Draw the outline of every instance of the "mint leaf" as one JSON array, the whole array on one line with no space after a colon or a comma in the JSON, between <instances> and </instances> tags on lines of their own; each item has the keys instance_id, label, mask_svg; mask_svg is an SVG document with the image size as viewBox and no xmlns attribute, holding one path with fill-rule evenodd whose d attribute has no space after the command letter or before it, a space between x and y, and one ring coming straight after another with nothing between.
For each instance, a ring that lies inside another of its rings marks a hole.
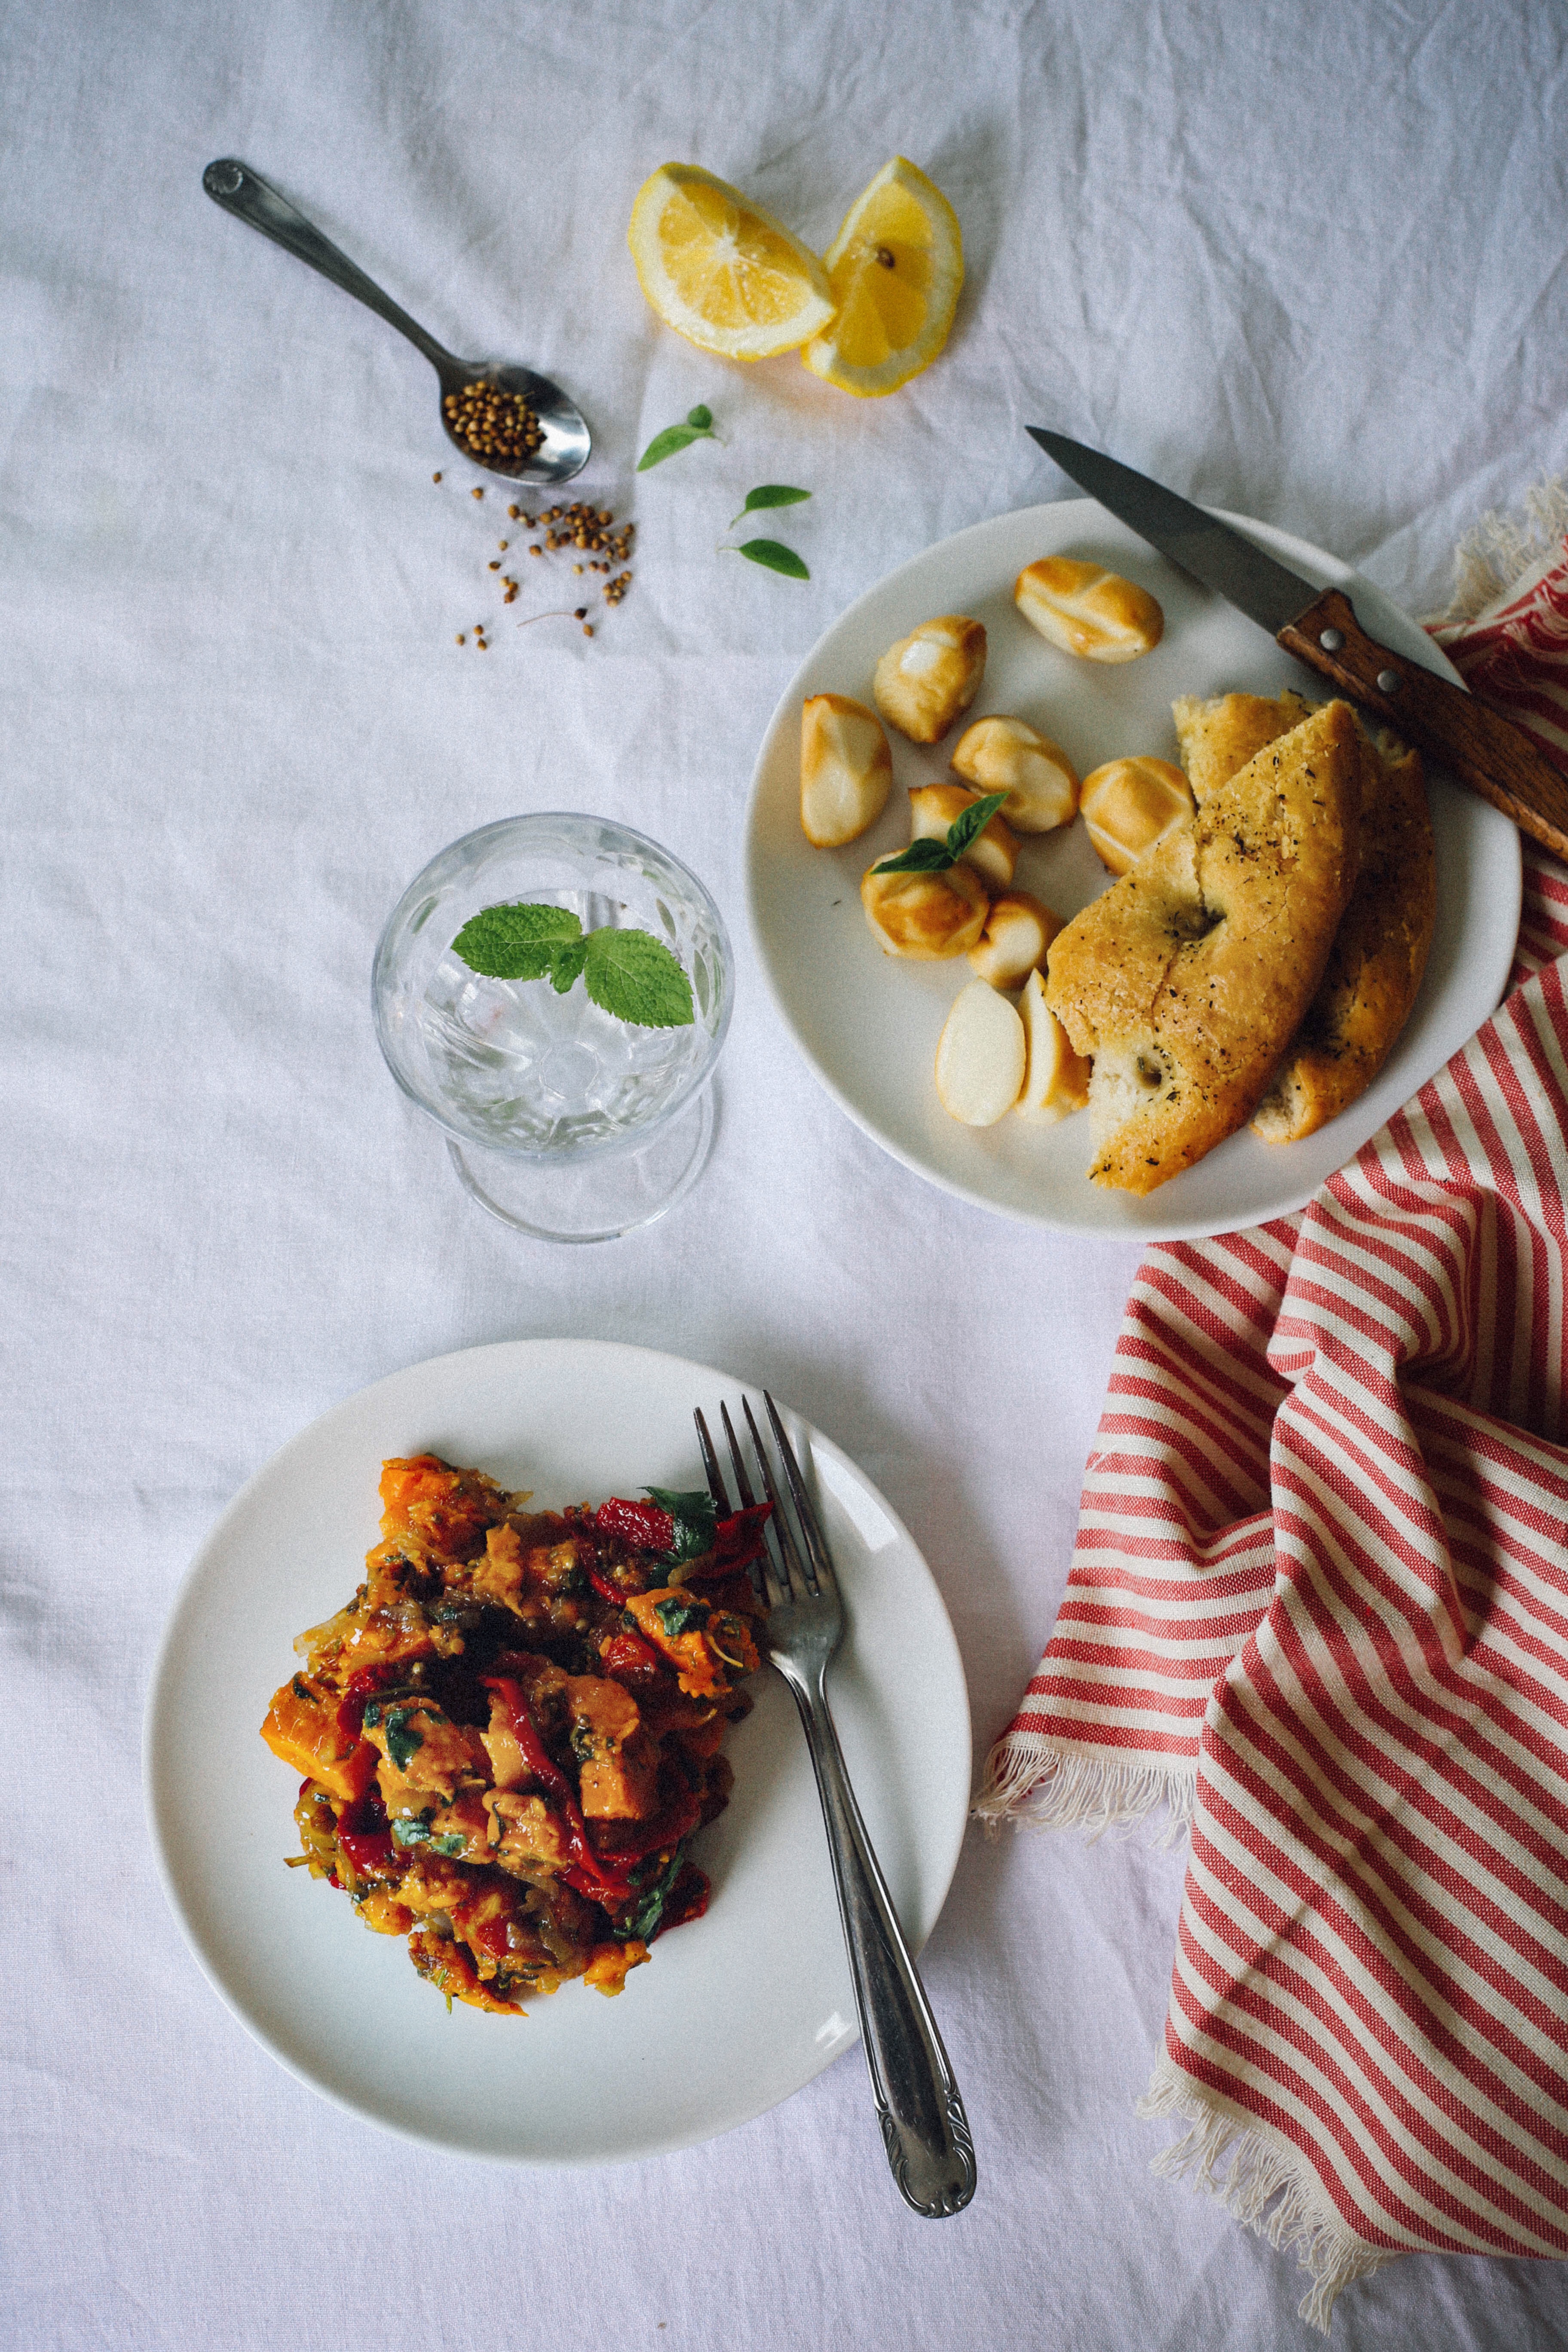
<instances>
[{"instance_id":1,"label":"mint leaf","mask_svg":"<svg viewBox=\"0 0 1568 2352\"><path fill-rule=\"evenodd\" d=\"M804 562L792 549L773 540L754 539L743 543L733 551L750 561L787 577L803 581L810 579L808 568Z\"/></svg>"},{"instance_id":2,"label":"mint leaf","mask_svg":"<svg viewBox=\"0 0 1568 2352\"><path fill-rule=\"evenodd\" d=\"M671 1518L675 1533L669 1554L679 1562L697 1559L714 1549L717 1508L707 1490L680 1491L648 1487L644 1490Z\"/></svg>"},{"instance_id":3,"label":"mint leaf","mask_svg":"<svg viewBox=\"0 0 1568 2352\"><path fill-rule=\"evenodd\" d=\"M905 851L879 864L874 870L879 873L915 872L943 872L956 861L944 838L923 837L914 841Z\"/></svg>"},{"instance_id":4,"label":"mint leaf","mask_svg":"<svg viewBox=\"0 0 1568 2352\"><path fill-rule=\"evenodd\" d=\"M605 927L587 935L584 979L589 998L605 1011L633 1024L655 1028L670 1028L693 1024L694 1014L689 982L672 951L650 934L639 929Z\"/></svg>"},{"instance_id":5,"label":"mint leaf","mask_svg":"<svg viewBox=\"0 0 1568 2352\"><path fill-rule=\"evenodd\" d=\"M656 435L639 458L637 468L638 472L648 469L703 437L713 437L711 413L700 404L689 410L685 423L673 425Z\"/></svg>"},{"instance_id":6,"label":"mint leaf","mask_svg":"<svg viewBox=\"0 0 1568 2352\"><path fill-rule=\"evenodd\" d=\"M746 514L756 511L790 506L808 499L812 494L808 490L780 484L765 484L753 488L748 493L741 513L732 519L731 529Z\"/></svg>"},{"instance_id":7,"label":"mint leaf","mask_svg":"<svg viewBox=\"0 0 1568 2352\"><path fill-rule=\"evenodd\" d=\"M954 860L962 856L1002 806L1007 795L1004 792L984 795L961 812L949 826L946 838L948 847Z\"/></svg>"},{"instance_id":8,"label":"mint leaf","mask_svg":"<svg viewBox=\"0 0 1568 2352\"><path fill-rule=\"evenodd\" d=\"M557 950L550 966L548 975L556 992L563 995L569 992L584 970L587 953L586 939L580 938L570 941Z\"/></svg>"},{"instance_id":9,"label":"mint leaf","mask_svg":"<svg viewBox=\"0 0 1568 2352\"><path fill-rule=\"evenodd\" d=\"M544 976L563 945L581 937L581 919L570 909L553 905L512 903L487 907L463 925L452 944L453 952L475 972L502 979L533 979Z\"/></svg>"}]
</instances>

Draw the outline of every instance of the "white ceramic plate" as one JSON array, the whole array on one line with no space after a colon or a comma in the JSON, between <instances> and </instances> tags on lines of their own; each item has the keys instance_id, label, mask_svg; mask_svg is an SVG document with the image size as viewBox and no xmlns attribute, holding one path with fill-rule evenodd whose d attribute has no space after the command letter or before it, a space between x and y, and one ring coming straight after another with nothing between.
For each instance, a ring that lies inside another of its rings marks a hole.
<instances>
[{"instance_id":1,"label":"white ceramic plate","mask_svg":"<svg viewBox=\"0 0 1568 2352\"><path fill-rule=\"evenodd\" d=\"M1519 835L1508 819L1440 773L1430 778L1437 858L1437 919L1426 976L1412 1017L1377 1082L1358 1103L1301 1144L1268 1147L1245 1130L1143 1201L1089 1184L1089 1138L1083 1117L1041 1129L1008 1117L989 1129L967 1129L942 1113L932 1081L934 1050L952 999L973 975L963 960L926 964L886 958L865 923L858 890L865 867L906 845L910 822L900 789L943 777L957 729L942 747L919 748L892 734L897 788L878 827L837 853L812 849L801 831L798 810L799 709L804 697L834 690L869 703L874 664L890 644L932 614L961 611L985 624L989 652L984 687L964 724L993 711L1020 716L1059 742L1081 772L1126 752L1177 757L1170 704L1178 694L1327 689L1223 599L1198 587L1092 500L1072 500L998 517L955 535L904 565L852 605L814 647L776 709L756 764L748 842L748 891L752 927L774 999L807 1060L849 1116L898 1160L948 1191L987 1208L1051 1227L1151 1239L1194 1237L1248 1225L1300 1207L1492 1013L1505 986L1517 932L1522 880ZM1150 588L1165 609L1166 633L1153 654L1108 667L1079 661L1047 645L1016 612L1011 590L1018 571L1043 554L1069 552L1095 559ZM1344 564L1263 524L1225 517L1312 583L1351 590L1363 625L1387 645L1451 679L1457 675L1424 631ZM1109 884L1081 824L1026 841L1016 880L1068 918Z\"/></svg>"},{"instance_id":2,"label":"white ceramic plate","mask_svg":"<svg viewBox=\"0 0 1568 2352\"><path fill-rule=\"evenodd\" d=\"M427 1450L534 1492L542 1507L703 1481L691 1414L740 1394L742 1383L679 1359L614 1343L558 1340L499 1344L444 1357L392 1376L335 1409L287 1445L236 1497L194 1563L175 1607L153 1683L144 1737L147 1799L167 1894L200 1962L225 2001L267 2050L307 2084L363 2116L418 2139L494 2160L583 2165L647 2156L710 2137L763 2111L803 2085L857 2038L854 2007L814 1781L791 1697L770 1670L754 1678L755 1710L727 1742L737 1777L729 1810L696 1841L695 1854L714 1883L707 1917L668 1934L616 2000L571 1983L514 2020L445 2004L415 1973L402 1940L370 1934L338 1893L283 1863L299 1847L291 1815L298 1782L257 1736L272 1691L293 1666L292 1639L350 1597L376 1532L382 1459ZM967 1694L954 1636L928 1568L878 1491L837 1448L786 1412L842 1575L851 1630L828 1682L842 1743L871 1836L911 1942L923 1944L946 1896L964 1827L972 1762Z\"/></svg>"}]
</instances>

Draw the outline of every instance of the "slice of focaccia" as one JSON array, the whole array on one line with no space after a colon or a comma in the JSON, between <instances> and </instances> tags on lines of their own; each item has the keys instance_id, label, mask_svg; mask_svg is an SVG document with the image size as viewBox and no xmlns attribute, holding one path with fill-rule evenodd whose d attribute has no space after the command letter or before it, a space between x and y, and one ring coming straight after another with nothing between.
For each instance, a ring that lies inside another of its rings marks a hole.
<instances>
[{"instance_id":1,"label":"slice of focaccia","mask_svg":"<svg viewBox=\"0 0 1568 2352\"><path fill-rule=\"evenodd\" d=\"M1355 881L1362 782L1359 731L1348 705L1336 700L1269 744L1200 800L1193 823L1169 835L1059 934L1048 950L1047 999L1078 1052L1093 1057L1089 1101L1093 1181L1143 1195L1182 1171L1250 1118L1316 990Z\"/></svg>"},{"instance_id":2,"label":"slice of focaccia","mask_svg":"<svg viewBox=\"0 0 1568 2352\"><path fill-rule=\"evenodd\" d=\"M1299 1140L1319 1129L1363 1093L1387 1057L1415 1003L1426 966L1436 912L1435 851L1419 755L1384 730L1361 740L1362 796L1361 857L1356 887L1339 927L1321 983L1252 1120L1254 1131L1269 1143ZM1310 706L1289 692L1277 701L1234 694L1205 703L1186 698L1173 706L1183 761L1199 803L1262 747L1299 724Z\"/></svg>"}]
</instances>

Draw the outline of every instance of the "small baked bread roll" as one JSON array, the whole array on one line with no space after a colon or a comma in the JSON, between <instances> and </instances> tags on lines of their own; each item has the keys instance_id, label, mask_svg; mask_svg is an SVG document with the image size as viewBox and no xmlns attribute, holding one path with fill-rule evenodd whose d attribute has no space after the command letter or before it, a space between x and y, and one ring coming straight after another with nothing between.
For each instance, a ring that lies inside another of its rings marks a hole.
<instances>
[{"instance_id":1,"label":"small baked bread roll","mask_svg":"<svg viewBox=\"0 0 1568 2352\"><path fill-rule=\"evenodd\" d=\"M1042 635L1071 655L1103 663L1122 663L1147 653L1160 642L1163 628L1163 608L1148 591L1091 562L1056 555L1039 560L1019 573L1014 598L1021 613Z\"/></svg>"},{"instance_id":2,"label":"small baked bread roll","mask_svg":"<svg viewBox=\"0 0 1568 2352\"><path fill-rule=\"evenodd\" d=\"M801 819L805 836L815 846L836 847L850 842L873 824L885 808L892 780L892 758L882 726L874 712L849 698L824 693L805 700L802 711L801 769Z\"/></svg>"},{"instance_id":3,"label":"small baked bread roll","mask_svg":"<svg viewBox=\"0 0 1568 2352\"><path fill-rule=\"evenodd\" d=\"M1007 889L992 901L981 939L968 951L968 961L978 975L995 988L1005 990L1020 987L1043 963L1050 942L1062 928L1062 919L1037 898L1025 891Z\"/></svg>"},{"instance_id":4,"label":"small baked bread roll","mask_svg":"<svg viewBox=\"0 0 1568 2352\"><path fill-rule=\"evenodd\" d=\"M1180 769L1159 758L1139 755L1118 759L1097 768L1083 782L1080 806L1089 838L1103 864L1115 875L1126 874L1169 832L1191 820L1195 806L1193 792Z\"/></svg>"},{"instance_id":5,"label":"small baked bread roll","mask_svg":"<svg viewBox=\"0 0 1568 2352\"><path fill-rule=\"evenodd\" d=\"M980 938L989 909L989 898L973 868L961 861L943 872L881 872L869 868L861 881L862 904L870 928L887 953L921 960L939 960L964 954Z\"/></svg>"},{"instance_id":6,"label":"small baked bread roll","mask_svg":"<svg viewBox=\"0 0 1568 2352\"><path fill-rule=\"evenodd\" d=\"M980 980L969 983L954 1001L939 1040L935 1066L936 1088L943 1108L955 1119L975 1128L993 1125L1013 1108L1025 1083L1027 1045L1022 1019L1009 1000Z\"/></svg>"},{"instance_id":7,"label":"small baked bread roll","mask_svg":"<svg viewBox=\"0 0 1568 2352\"><path fill-rule=\"evenodd\" d=\"M986 656L986 635L982 624L961 615L947 615L930 620L891 646L878 664L874 678L874 699L881 716L916 743L934 743L973 700L983 679Z\"/></svg>"},{"instance_id":8,"label":"small baked bread roll","mask_svg":"<svg viewBox=\"0 0 1568 2352\"><path fill-rule=\"evenodd\" d=\"M964 784L937 783L910 789L911 839L943 838L955 819L981 795ZM994 889L1005 889L1012 879L1018 852L1018 841L997 812L962 855Z\"/></svg>"},{"instance_id":9,"label":"small baked bread roll","mask_svg":"<svg viewBox=\"0 0 1568 2352\"><path fill-rule=\"evenodd\" d=\"M1069 760L1058 745L1021 720L1006 716L989 716L974 723L963 734L951 758L953 771L985 794L1002 790L1008 795L1001 813L1019 833L1044 833L1070 822L1079 806L1079 780Z\"/></svg>"},{"instance_id":10,"label":"small baked bread roll","mask_svg":"<svg viewBox=\"0 0 1568 2352\"><path fill-rule=\"evenodd\" d=\"M1088 1060L1074 1052L1058 1020L1047 1005L1043 975L1037 971L1029 974L1018 1006L1026 1034L1027 1059L1025 1081L1015 1108L1019 1117L1033 1124L1051 1124L1088 1106L1092 1066Z\"/></svg>"},{"instance_id":11,"label":"small baked bread roll","mask_svg":"<svg viewBox=\"0 0 1568 2352\"><path fill-rule=\"evenodd\" d=\"M1143 1195L1191 1165L1251 1117L1316 990L1356 879L1362 782L1360 736L1349 705L1336 700L1262 751L1236 775L1201 799L1194 821L1173 832L1066 927L1048 950L1046 995L1076 1051L1093 1057L1089 1098L1094 1181Z\"/></svg>"},{"instance_id":12,"label":"small baked bread roll","mask_svg":"<svg viewBox=\"0 0 1568 2352\"><path fill-rule=\"evenodd\" d=\"M1419 755L1382 731L1361 744L1363 793L1360 865L1356 887L1339 927L1321 981L1252 1121L1254 1131L1268 1143L1296 1141L1311 1133L1360 1097L1381 1068L1411 1013L1426 967L1436 911L1435 851ZM1310 705L1289 692L1276 701L1235 694L1205 703L1184 698L1173 707L1184 756L1201 798L1265 742L1295 725Z\"/></svg>"}]
</instances>

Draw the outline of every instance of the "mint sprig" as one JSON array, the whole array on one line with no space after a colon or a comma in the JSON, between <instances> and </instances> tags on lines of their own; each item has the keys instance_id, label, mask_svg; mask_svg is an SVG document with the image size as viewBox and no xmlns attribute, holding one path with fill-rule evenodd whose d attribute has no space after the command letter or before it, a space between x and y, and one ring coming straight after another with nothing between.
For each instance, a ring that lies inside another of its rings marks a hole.
<instances>
[{"instance_id":1,"label":"mint sprig","mask_svg":"<svg viewBox=\"0 0 1568 2352\"><path fill-rule=\"evenodd\" d=\"M675 425L657 434L640 457L636 471L648 470L703 437L718 438L712 429L712 416L706 405L699 404L689 411L684 423Z\"/></svg>"},{"instance_id":2,"label":"mint sprig","mask_svg":"<svg viewBox=\"0 0 1568 2352\"><path fill-rule=\"evenodd\" d=\"M905 851L877 865L876 873L918 872L941 873L955 864L999 810L1007 796L1004 792L982 796L961 811L942 835L916 839Z\"/></svg>"},{"instance_id":3,"label":"mint sprig","mask_svg":"<svg viewBox=\"0 0 1568 2352\"><path fill-rule=\"evenodd\" d=\"M604 1011L633 1025L661 1029L690 1025L695 1018L690 983L678 959L665 944L645 930L605 926L584 935L579 917L569 908L546 904L515 903L487 907L462 927L452 944L453 952L476 973L504 980L549 979L557 993L566 994L581 976L590 999Z\"/></svg>"}]
</instances>

